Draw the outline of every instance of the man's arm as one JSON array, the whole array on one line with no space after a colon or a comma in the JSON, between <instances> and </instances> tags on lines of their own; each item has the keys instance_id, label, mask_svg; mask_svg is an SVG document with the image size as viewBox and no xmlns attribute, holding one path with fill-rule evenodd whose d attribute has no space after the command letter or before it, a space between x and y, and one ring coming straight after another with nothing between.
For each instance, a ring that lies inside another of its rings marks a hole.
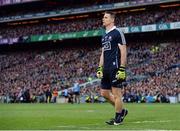
<instances>
[{"instance_id":1,"label":"man's arm","mask_svg":"<svg viewBox=\"0 0 180 131\"><path fill-rule=\"evenodd\" d=\"M102 68L104 61L104 55L103 51L104 53L104 48L102 48L101 56L100 57L99 66L101 66Z\"/></svg>"},{"instance_id":2,"label":"man's arm","mask_svg":"<svg viewBox=\"0 0 180 131\"><path fill-rule=\"evenodd\" d=\"M127 51L126 44L120 45L122 44L119 44L119 48L121 53L121 59L120 57L121 66L125 67L127 62Z\"/></svg>"},{"instance_id":3,"label":"man's arm","mask_svg":"<svg viewBox=\"0 0 180 131\"><path fill-rule=\"evenodd\" d=\"M103 76L103 68L104 58L104 54L103 56L104 52L103 54L104 50L102 47L102 52L100 58L99 64L96 75L97 75L98 78L102 78Z\"/></svg>"},{"instance_id":4,"label":"man's arm","mask_svg":"<svg viewBox=\"0 0 180 131\"><path fill-rule=\"evenodd\" d=\"M126 78L126 71L125 73L126 68L125 68L127 60L127 53L126 44L121 45L120 43L119 46L118 44L121 53L121 57L120 60L121 64L116 74L116 78L119 80L120 80L124 81Z\"/></svg>"}]
</instances>

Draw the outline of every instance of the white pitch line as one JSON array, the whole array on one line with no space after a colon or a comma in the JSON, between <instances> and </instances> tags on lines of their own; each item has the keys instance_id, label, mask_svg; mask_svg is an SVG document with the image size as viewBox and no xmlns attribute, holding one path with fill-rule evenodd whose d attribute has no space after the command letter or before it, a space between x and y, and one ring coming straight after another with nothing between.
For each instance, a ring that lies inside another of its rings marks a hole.
<instances>
[{"instance_id":1,"label":"white pitch line","mask_svg":"<svg viewBox=\"0 0 180 131\"><path fill-rule=\"evenodd\" d=\"M109 129L109 130L106 128L97 128L93 129L88 127L80 127L76 126L80 129L76 129L79 131L82 131L80 130L85 131L83 130L90 131L96 131L94 130L103 131L109 131L116 130L120 130L120 128L119 127L121 126L116 126L118 127L116 128L113 127L113 129ZM180 131L180 130L164 130L160 129L162 130L154 129L150 129L140 130L142 129L139 130L135 129L137 130L131 129L124 129L121 131ZM74 130L69 130L69 129L66 131L76 131ZM53 131L58 131L56 130L50 130ZM36 130L31 130L34 131Z\"/></svg>"},{"instance_id":2,"label":"white pitch line","mask_svg":"<svg viewBox=\"0 0 180 131\"><path fill-rule=\"evenodd\" d=\"M73 128L78 126L72 125L60 125L62 126L58 126L56 127L68 128Z\"/></svg>"},{"instance_id":3,"label":"white pitch line","mask_svg":"<svg viewBox=\"0 0 180 131\"><path fill-rule=\"evenodd\" d=\"M93 110L86 110L86 112L96 112Z\"/></svg>"},{"instance_id":4,"label":"white pitch line","mask_svg":"<svg viewBox=\"0 0 180 131\"><path fill-rule=\"evenodd\" d=\"M139 124L142 123L164 123L171 122L171 120L159 120L157 121L140 121L130 122L133 123Z\"/></svg>"}]
</instances>

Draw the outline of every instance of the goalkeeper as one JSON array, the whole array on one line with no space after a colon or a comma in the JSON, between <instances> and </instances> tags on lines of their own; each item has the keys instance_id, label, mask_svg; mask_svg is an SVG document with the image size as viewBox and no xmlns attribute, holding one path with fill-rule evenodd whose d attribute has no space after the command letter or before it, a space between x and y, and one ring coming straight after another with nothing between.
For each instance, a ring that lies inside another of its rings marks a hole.
<instances>
[{"instance_id":1,"label":"goalkeeper","mask_svg":"<svg viewBox=\"0 0 180 131\"><path fill-rule=\"evenodd\" d=\"M102 52L100 57L99 66L97 70L97 77L101 79L101 95L107 99L107 101L113 105L115 109L115 117L105 122L108 124L111 125L118 125L122 123L124 119L128 112L126 109L123 109L122 94L122 82L124 82L126 78L126 61L127 57L126 44L125 38L123 33L120 29L115 26L115 14L112 12L107 11L109 12L105 12L102 21L106 31L102 38L101 43L102 41Z\"/></svg>"}]
</instances>

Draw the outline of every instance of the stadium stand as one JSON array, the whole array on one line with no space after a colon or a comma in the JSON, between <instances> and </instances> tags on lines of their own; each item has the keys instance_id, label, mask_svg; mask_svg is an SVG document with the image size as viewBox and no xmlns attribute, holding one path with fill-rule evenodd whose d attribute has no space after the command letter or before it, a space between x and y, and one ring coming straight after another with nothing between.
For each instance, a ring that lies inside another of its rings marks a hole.
<instances>
[{"instance_id":1,"label":"stadium stand","mask_svg":"<svg viewBox=\"0 0 180 131\"><path fill-rule=\"evenodd\" d=\"M73 82L78 78L81 84L89 81L89 77L96 79L95 71L98 64L98 58L100 51L100 49L96 47L92 48L92 47L81 48L73 47L71 48L64 48L56 50L44 51L38 51L6 53L0 56L1 83L1 92L1 96L7 94L10 96L11 101L17 101L21 98L19 98L24 90L29 89L31 96L38 96L39 91L45 92L47 83L52 89L57 87L59 91L64 89L67 87L72 87ZM134 98L140 90L142 97L148 96L151 93L154 97L160 94L164 95L165 97L173 95L177 96L179 91L179 82L180 80L178 76L180 72L179 71L179 52L180 48L178 42L173 41L168 43L160 44L156 44L157 50L152 50L155 48L152 43L135 43L129 45L128 62L128 70L129 78L128 76L129 83L125 89L125 92L129 91L129 95L125 97L125 101L141 101L139 100L130 100L129 97L133 97ZM90 89L83 89L82 93L83 92L87 93ZM16 100L11 100L14 98Z\"/></svg>"},{"instance_id":2,"label":"stadium stand","mask_svg":"<svg viewBox=\"0 0 180 131\"><path fill-rule=\"evenodd\" d=\"M100 88L100 84L96 77L96 67L97 69L100 53L100 36L95 39L86 37L85 39L64 40L44 42L40 46L39 43L27 43L11 45L0 45L0 102L7 103L34 102L52 102L50 101L52 91L56 88L59 92L59 96L62 96L64 89L68 89L71 93L71 88L74 82L78 80L81 86L81 92L82 102L104 102L105 100L101 97L99 92ZM128 65L127 69L128 77L123 90L123 100L126 102L150 102L170 102L170 97L178 98L180 95L180 79L179 75L180 59L180 41L177 33L172 34L168 31L170 38L166 40L167 35L161 31L161 33L157 32L150 33L162 38L154 40L147 33L131 34L126 34L128 41ZM14 38L26 36L48 34L65 33L101 29L101 13L89 13L88 17L73 19L69 19L66 17L62 17L67 19L63 20L57 20L53 21L41 20L35 24L12 24L19 22L1 23L0 26L0 39ZM153 24L158 24L174 22L180 22L180 10L177 6L172 8L156 9L149 8L143 11L118 13L117 25L120 27L135 26L139 26ZM7 10L0 11L0 16L13 16L31 13L37 13L49 11L65 10L71 8L91 6L94 4L101 5L113 2L110 0L102 1L96 1L94 0L90 2L79 4L72 1L68 4L73 6L60 7L57 5L52 9L54 7L54 3L50 3L49 7L38 8L37 10L36 6L31 10L18 9L14 7L15 12L10 11L7 7L2 7ZM119 2L123 2L126 0L113 0L114 3ZM145 40L140 40L142 34L142 37L146 36ZM54 48L47 48L52 44ZM16 51L8 50L10 48L16 49L14 50ZM176 34L175 39L172 35ZM67 44L71 46L63 46ZM89 84L94 82L95 80L95 84ZM35 50L31 47L36 47Z\"/></svg>"},{"instance_id":3,"label":"stadium stand","mask_svg":"<svg viewBox=\"0 0 180 131\"><path fill-rule=\"evenodd\" d=\"M74 21L70 20L61 21L55 22L38 24L34 25L20 25L15 27L13 26L3 27L0 31L0 36L3 38L7 38L11 37L15 38L19 36L28 36L32 35L49 34L63 33L72 32L84 31L89 30L93 30L100 29L101 27L102 22L101 17L99 19L96 15L96 17L91 17L90 19L84 18L86 19L79 19ZM174 9L160 10L146 11L134 13L118 14L117 25L117 26L121 27L134 26L139 26L143 25L163 23L176 22L180 21L180 9L176 8ZM68 29L67 27L66 25L68 25Z\"/></svg>"},{"instance_id":4,"label":"stadium stand","mask_svg":"<svg viewBox=\"0 0 180 131\"><path fill-rule=\"evenodd\" d=\"M32 14L45 12L52 11L59 11L71 9L83 8L90 7L94 5L100 5L116 3L128 2L128 0L94 0L85 0L87 1L81 0L76 1L72 0L64 1L63 2L56 0L52 1L50 0L42 1L38 0L31 3L31 6L29 6L29 3L24 3L23 5L26 9L26 10L23 8L17 8L22 6L21 4L17 5L13 4L10 9L8 6L1 6L0 6L3 10L0 13L0 15L1 17L14 16L28 14ZM1 2L0 4L1 5Z\"/></svg>"}]
</instances>

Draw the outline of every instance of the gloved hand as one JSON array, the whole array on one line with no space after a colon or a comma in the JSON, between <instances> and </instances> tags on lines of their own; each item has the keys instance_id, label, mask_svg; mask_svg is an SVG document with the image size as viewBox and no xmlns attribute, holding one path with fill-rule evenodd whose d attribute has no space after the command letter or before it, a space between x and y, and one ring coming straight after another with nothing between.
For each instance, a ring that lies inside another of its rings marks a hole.
<instances>
[{"instance_id":1,"label":"gloved hand","mask_svg":"<svg viewBox=\"0 0 180 131\"><path fill-rule=\"evenodd\" d=\"M100 65L97 69L97 74L96 72L97 78L101 79L103 76L103 67L101 66Z\"/></svg>"},{"instance_id":2,"label":"gloved hand","mask_svg":"<svg viewBox=\"0 0 180 131\"><path fill-rule=\"evenodd\" d=\"M126 78L126 74L125 67L124 66L120 66L120 67L117 72L116 75L117 80L122 80L123 82Z\"/></svg>"}]
</instances>

